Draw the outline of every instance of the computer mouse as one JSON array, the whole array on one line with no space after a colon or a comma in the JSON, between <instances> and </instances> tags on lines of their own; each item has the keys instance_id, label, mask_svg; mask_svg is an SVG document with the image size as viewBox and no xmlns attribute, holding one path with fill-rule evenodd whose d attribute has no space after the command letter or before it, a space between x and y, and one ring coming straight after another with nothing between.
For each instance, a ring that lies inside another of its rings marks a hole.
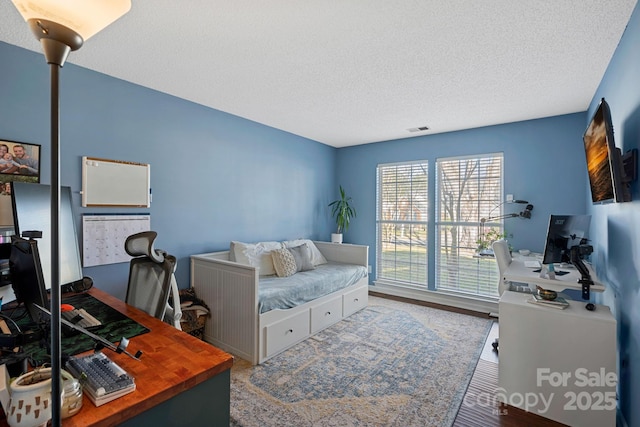
<instances>
[{"instance_id":1,"label":"computer mouse","mask_svg":"<svg viewBox=\"0 0 640 427\"><path fill-rule=\"evenodd\" d=\"M73 306L69 304L61 304L60 308L61 312L71 311L74 310L74 306Z\"/></svg>"},{"instance_id":2,"label":"computer mouse","mask_svg":"<svg viewBox=\"0 0 640 427\"><path fill-rule=\"evenodd\" d=\"M594 311L596 307L595 306L593 303L587 303L585 308L590 311Z\"/></svg>"}]
</instances>

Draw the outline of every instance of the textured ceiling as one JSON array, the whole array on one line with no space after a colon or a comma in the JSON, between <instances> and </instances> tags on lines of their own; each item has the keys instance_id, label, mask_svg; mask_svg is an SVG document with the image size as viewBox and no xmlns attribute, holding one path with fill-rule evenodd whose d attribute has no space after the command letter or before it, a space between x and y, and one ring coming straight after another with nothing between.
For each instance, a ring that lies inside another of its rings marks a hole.
<instances>
[{"instance_id":1,"label":"textured ceiling","mask_svg":"<svg viewBox=\"0 0 640 427\"><path fill-rule=\"evenodd\" d=\"M630 17L637 0L543 0L539 1L417 0L410 1L352 0L262 1L252 0L133 0L131 11L70 55L68 62L339 148L340 147L586 111ZM0 40L38 52L41 48L11 2L0 1ZM431 129L412 133L407 130L424 126Z\"/></svg>"}]
</instances>

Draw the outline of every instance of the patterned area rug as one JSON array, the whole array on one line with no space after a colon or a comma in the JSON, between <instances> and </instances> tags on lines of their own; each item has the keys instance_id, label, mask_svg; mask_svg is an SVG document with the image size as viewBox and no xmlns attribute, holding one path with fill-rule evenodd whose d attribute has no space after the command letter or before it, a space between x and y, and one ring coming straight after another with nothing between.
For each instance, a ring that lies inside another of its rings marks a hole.
<instances>
[{"instance_id":1,"label":"patterned area rug","mask_svg":"<svg viewBox=\"0 0 640 427\"><path fill-rule=\"evenodd\" d=\"M491 325L491 320L370 296L368 307L260 365L253 366L241 359L236 359L231 375L231 426L237 426L448 426L452 424L472 375Z\"/></svg>"}]
</instances>

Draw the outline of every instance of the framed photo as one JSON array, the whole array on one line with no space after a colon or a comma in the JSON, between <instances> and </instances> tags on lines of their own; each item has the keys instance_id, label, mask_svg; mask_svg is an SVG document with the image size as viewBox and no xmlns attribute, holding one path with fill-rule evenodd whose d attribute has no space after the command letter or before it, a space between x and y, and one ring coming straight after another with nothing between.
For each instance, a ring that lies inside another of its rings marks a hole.
<instances>
[{"instance_id":1,"label":"framed photo","mask_svg":"<svg viewBox=\"0 0 640 427\"><path fill-rule=\"evenodd\" d=\"M10 196L10 182L15 181L38 183L40 182L40 157L41 147L39 144L35 144L4 140L0 139L0 197L5 196Z\"/></svg>"}]
</instances>

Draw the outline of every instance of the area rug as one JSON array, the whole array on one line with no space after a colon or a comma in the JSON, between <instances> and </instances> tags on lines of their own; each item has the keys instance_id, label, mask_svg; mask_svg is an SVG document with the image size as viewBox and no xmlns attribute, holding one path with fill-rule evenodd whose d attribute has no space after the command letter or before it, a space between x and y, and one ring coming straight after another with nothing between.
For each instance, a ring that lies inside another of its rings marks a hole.
<instances>
[{"instance_id":1,"label":"area rug","mask_svg":"<svg viewBox=\"0 0 640 427\"><path fill-rule=\"evenodd\" d=\"M490 320L377 297L370 297L368 307L256 367L237 357L231 372L231 425L244 427L295 426L450 426L454 421L491 326Z\"/></svg>"}]
</instances>

